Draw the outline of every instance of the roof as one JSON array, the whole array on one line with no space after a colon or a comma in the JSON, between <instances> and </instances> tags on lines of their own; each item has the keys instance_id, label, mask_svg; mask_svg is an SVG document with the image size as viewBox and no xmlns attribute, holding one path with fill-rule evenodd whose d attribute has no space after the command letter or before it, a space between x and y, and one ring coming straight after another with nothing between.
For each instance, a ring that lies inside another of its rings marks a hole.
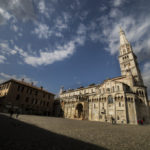
<instances>
[{"instance_id":1,"label":"roof","mask_svg":"<svg viewBox=\"0 0 150 150\"><path fill-rule=\"evenodd\" d=\"M24 81L20 81L15 79L11 79L9 80L8 80L0 84L0 85L6 83L11 82L15 82L22 85L27 86L31 88L33 88L37 90L43 91L52 95L56 95L52 93L41 88L42 87L38 87L34 85L32 84L34 83L28 83Z\"/></svg>"},{"instance_id":2,"label":"roof","mask_svg":"<svg viewBox=\"0 0 150 150\"><path fill-rule=\"evenodd\" d=\"M103 84L109 80L112 80L113 81L121 79L126 78L126 76L119 76L117 77L116 77L109 79L104 80L102 83L98 84L90 84L90 85L86 87L82 87L70 90L67 90L63 91L63 95L65 93L73 92L71 91L77 91L81 89L85 89L99 86L103 85ZM118 83L122 83L122 82L117 81ZM125 83L123 83L123 84L124 84Z\"/></svg>"}]
</instances>

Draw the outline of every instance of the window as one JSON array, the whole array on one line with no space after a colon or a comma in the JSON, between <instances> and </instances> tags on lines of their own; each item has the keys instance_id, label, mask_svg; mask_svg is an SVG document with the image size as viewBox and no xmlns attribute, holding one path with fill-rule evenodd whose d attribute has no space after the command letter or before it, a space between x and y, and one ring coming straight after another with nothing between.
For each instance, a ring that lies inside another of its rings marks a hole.
<instances>
[{"instance_id":1,"label":"window","mask_svg":"<svg viewBox=\"0 0 150 150\"><path fill-rule=\"evenodd\" d=\"M117 118L118 121L120 119L118 115Z\"/></svg>"},{"instance_id":2,"label":"window","mask_svg":"<svg viewBox=\"0 0 150 150\"><path fill-rule=\"evenodd\" d=\"M29 91L29 88L27 88L26 93L30 92Z\"/></svg>"},{"instance_id":3,"label":"window","mask_svg":"<svg viewBox=\"0 0 150 150\"><path fill-rule=\"evenodd\" d=\"M31 104L34 104L34 99L32 99Z\"/></svg>"},{"instance_id":4,"label":"window","mask_svg":"<svg viewBox=\"0 0 150 150\"><path fill-rule=\"evenodd\" d=\"M114 85L112 88L112 92L114 92Z\"/></svg>"},{"instance_id":5,"label":"window","mask_svg":"<svg viewBox=\"0 0 150 150\"><path fill-rule=\"evenodd\" d=\"M32 89L30 89L30 94L32 94Z\"/></svg>"},{"instance_id":6,"label":"window","mask_svg":"<svg viewBox=\"0 0 150 150\"><path fill-rule=\"evenodd\" d=\"M24 87L22 87L21 92L25 91L24 90Z\"/></svg>"},{"instance_id":7,"label":"window","mask_svg":"<svg viewBox=\"0 0 150 150\"><path fill-rule=\"evenodd\" d=\"M125 48L124 50L123 48L123 54L127 53L126 52Z\"/></svg>"},{"instance_id":8,"label":"window","mask_svg":"<svg viewBox=\"0 0 150 150\"><path fill-rule=\"evenodd\" d=\"M108 104L109 104L113 103L113 99L111 95L109 95L108 98Z\"/></svg>"},{"instance_id":9,"label":"window","mask_svg":"<svg viewBox=\"0 0 150 150\"><path fill-rule=\"evenodd\" d=\"M9 82L7 85L6 83L6 88L10 87L9 86Z\"/></svg>"},{"instance_id":10,"label":"window","mask_svg":"<svg viewBox=\"0 0 150 150\"><path fill-rule=\"evenodd\" d=\"M103 93L105 93L105 89L103 87Z\"/></svg>"},{"instance_id":11,"label":"window","mask_svg":"<svg viewBox=\"0 0 150 150\"><path fill-rule=\"evenodd\" d=\"M38 95L38 91L35 91L35 95Z\"/></svg>"},{"instance_id":12,"label":"window","mask_svg":"<svg viewBox=\"0 0 150 150\"><path fill-rule=\"evenodd\" d=\"M36 104L37 104L38 100L36 98L35 103Z\"/></svg>"},{"instance_id":13,"label":"window","mask_svg":"<svg viewBox=\"0 0 150 150\"><path fill-rule=\"evenodd\" d=\"M43 103L43 106L45 106L45 100Z\"/></svg>"},{"instance_id":14,"label":"window","mask_svg":"<svg viewBox=\"0 0 150 150\"><path fill-rule=\"evenodd\" d=\"M121 102L119 102L119 107L121 107Z\"/></svg>"},{"instance_id":15,"label":"window","mask_svg":"<svg viewBox=\"0 0 150 150\"><path fill-rule=\"evenodd\" d=\"M50 93L48 96L48 99L50 99Z\"/></svg>"},{"instance_id":16,"label":"window","mask_svg":"<svg viewBox=\"0 0 150 150\"><path fill-rule=\"evenodd\" d=\"M42 105L42 99L40 102L40 105Z\"/></svg>"},{"instance_id":17,"label":"window","mask_svg":"<svg viewBox=\"0 0 150 150\"><path fill-rule=\"evenodd\" d=\"M107 92L110 92L110 88L107 88Z\"/></svg>"},{"instance_id":18,"label":"window","mask_svg":"<svg viewBox=\"0 0 150 150\"><path fill-rule=\"evenodd\" d=\"M117 87L117 91L119 91L120 90L118 85Z\"/></svg>"},{"instance_id":19,"label":"window","mask_svg":"<svg viewBox=\"0 0 150 150\"><path fill-rule=\"evenodd\" d=\"M47 94L43 93L43 98L45 98L45 95Z\"/></svg>"},{"instance_id":20,"label":"window","mask_svg":"<svg viewBox=\"0 0 150 150\"><path fill-rule=\"evenodd\" d=\"M17 89L19 92L20 88L20 87L19 84Z\"/></svg>"},{"instance_id":21,"label":"window","mask_svg":"<svg viewBox=\"0 0 150 150\"><path fill-rule=\"evenodd\" d=\"M20 99L20 95L19 94L16 96L16 100L19 100Z\"/></svg>"},{"instance_id":22,"label":"window","mask_svg":"<svg viewBox=\"0 0 150 150\"><path fill-rule=\"evenodd\" d=\"M29 101L29 97L26 97L25 102L28 103Z\"/></svg>"}]
</instances>

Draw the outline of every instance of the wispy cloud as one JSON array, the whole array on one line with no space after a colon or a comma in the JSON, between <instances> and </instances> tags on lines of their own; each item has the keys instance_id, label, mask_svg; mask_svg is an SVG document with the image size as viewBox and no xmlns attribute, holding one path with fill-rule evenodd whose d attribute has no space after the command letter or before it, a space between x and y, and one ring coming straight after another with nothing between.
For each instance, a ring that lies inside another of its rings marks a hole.
<instances>
[{"instance_id":1,"label":"wispy cloud","mask_svg":"<svg viewBox=\"0 0 150 150\"><path fill-rule=\"evenodd\" d=\"M18 30L18 26L14 24L11 26L11 29L15 32L19 31Z\"/></svg>"},{"instance_id":2,"label":"wispy cloud","mask_svg":"<svg viewBox=\"0 0 150 150\"><path fill-rule=\"evenodd\" d=\"M5 62L6 58L5 56L0 55L0 63L4 63Z\"/></svg>"},{"instance_id":3,"label":"wispy cloud","mask_svg":"<svg viewBox=\"0 0 150 150\"><path fill-rule=\"evenodd\" d=\"M48 25L40 23L36 23L38 24L35 26L37 26L34 30L33 32L32 30L32 33L37 35L39 39L40 37L40 39L43 38L47 39L51 36L52 32L51 30L50 30Z\"/></svg>"},{"instance_id":4,"label":"wispy cloud","mask_svg":"<svg viewBox=\"0 0 150 150\"><path fill-rule=\"evenodd\" d=\"M23 79L27 82L31 83L32 81L35 85L36 83L37 85L38 81L36 81L30 78L25 75L12 75L1 72L0 71L0 76L1 80L0 78L0 83L4 82L10 79L15 79L19 80Z\"/></svg>"},{"instance_id":5,"label":"wispy cloud","mask_svg":"<svg viewBox=\"0 0 150 150\"><path fill-rule=\"evenodd\" d=\"M47 8L47 7L44 0L40 0L38 4L38 8L40 13L43 14L44 14L48 19L52 13L53 11L54 13L54 8L53 7Z\"/></svg>"},{"instance_id":6,"label":"wispy cloud","mask_svg":"<svg viewBox=\"0 0 150 150\"><path fill-rule=\"evenodd\" d=\"M60 61L68 57L73 54L75 49L75 45L73 41L70 42L63 46L58 46L57 49L52 52L40 52L40 56L31 56L25 57L25 61L26 63L36 67L36 66L45 65L51 64L55 62L56 61Z\"/></svg>"},{"instance_id":7,"label":"wispy cloud","mask_svg":"<svg viewBox=\"0 0 150 150\"><path fill-rule=\"evenodd\" d=\"M56 28L60 31L64 30L62 29L67 29L68 25L65 23L64 22L61 18L57 18L55 24L55 28Z\"/></svg>"},{"instance_id":8,"label":"wispy cloud","mask_svg":"<svg viewBox=\"0 0 150 150\"><path fill-rule=\"evenodd\" d=\"M113 0L112 2L113 6L117 7L121 5L126 1L124 0Z\"/></svg>"},{"instance_id":9,"label":"wispy cloud","mask_svg":"<svg viewBox=\"0 0 150 150\"><path fill-rule=\"evenodd\" d=\"M25 21L30 19L34 19L35 17L34 9L33 5L33 1L31 0L0 0L0 24L4 24L5 23L12 18L13 18L13 20L19 19L20 20ZM11 14L9 13L10 11L11 13Z\"/></svg>"},{"instance_id":10,"label":"wispy cloud","mask_svg":"<svg viewBox=\"0 0 150 150\"><path fill-rule=\"evenodd\" d=\"M150 100L150 62L147 62L144 66L143 73L142 74L144 81L145 85L149 88L147 89L148 91L149 96L148 94Z\"/></svg>"},{"instance_id":11,"label":"wispy cloud","mask_svg":"<svg viewBox=\"0 0 150 150\"><path fill-rule=\"evenodd\" d=\"M10 46L8 41L1 41L0 44L0 53L4 55L13 55L17 53L15 49L10 48Z\"/></svg>"},{"instance_id":12,"label":"wispy cloud","mask_svg":"<svg viewBox=\"0 0 150 150\"><path fill-rule=\"evenodd\" d=\"M111 54L115 54L118 52L119 46L119 28L120 26L124 29L129 42L131 42L135 53L138 55L142 52L143 53L144 52L149 56L150 51L149 46L150 37L148 33L150 28L150 15L145 16L144 17L142 13L138 15L138 18L131 14L131 15L124 13L121 8L119 10L118 7L112 7L110 10L110 11L109 15L100 17L99 19L100 25L102 29L102 33L106 40L104 40L102 41L108 44L108 48L107 46L106 50L110 51ZM121 0L120 0L111 1L114 3L114 6L123 6L123 5L125 1ZM147 57L146 54L145 57ZM144 56L143 59L145 59Z\"/></svg>"},{"instance_id":13,"label":"wispy cloud","mask_svg":"<svg viewBox=\"0 0 150 150\"><path fill-rule=\"evenodd\" d=\"M85 40L86 39L82 36L79 36L75 37L75 38L64 45L58 45L52 52L51 50L45 51L40 51L40 55L38 56L34 56L26 55L24 58L24 60L26 63L35 67L38 66L51 64L58 61L61 61L71 56L75 51L78 45L83 45Z\"/></svg>"},{"instance_id":14,"label":"wispy cloud","mask_svg":"<svg viewBox=\"0 0 150 150\"><path fill-rule=\"evenodd\" d=\"M0 24L3 24L12 17L10 13L9 13L5 10L2 8L0 8Z\"/></svg>"},{"instance_id":15,"label":"wispy cloud","mask_svg":"<svg viewBox=\"0 0 150 150\"><path fill-rule=\"evenodd\" d=\"M78 45L83 45L85 40L85 36L81 35L79 36L74 37L74 39L70 41L63 45L57 45L55 49L46 48L43 50L39 50L39 53L34 52L31 48L31 45L29 45L27 46L30 51L30 53L26 51L25 51L21 48L20 48L16 45L13 46L13 48L10 48L10 44L7 42L0 43L0 47L1 51L2 52L4 56L0 55L0 63L3 63L6 58L7 55L17 55L17 54L23 59L24 63L31 65L35 67L43 65L46 65L51 64L57 61L61 61L71 56L75 51Z\"/></svg>"},{"instance_id":16,"label":"wispy cloud","mask_svg":"<svg viewBox=\"0 0 150 150\"><path fill-rule=\"evenodd\" d=\"M84 24L79 24L79 26L77 30L77 34L82 35L82 34L86 34L87 28Z\"/></svg>"}]
</instances>

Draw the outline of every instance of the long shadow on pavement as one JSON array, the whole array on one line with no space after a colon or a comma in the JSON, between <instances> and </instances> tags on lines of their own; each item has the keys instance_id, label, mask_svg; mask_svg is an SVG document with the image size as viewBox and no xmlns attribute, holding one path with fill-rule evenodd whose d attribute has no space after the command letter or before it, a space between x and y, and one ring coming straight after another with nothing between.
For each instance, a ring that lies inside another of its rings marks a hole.
<instances>
[{"instance_id":1,"label":"long shadow on pavement","mask_svg":"<svg viewBox=\"0 0 150 150\"><path fill-rule=\"evenodd\" d=\"M7 116L3 115L0 114L0 150L106 150L106 148L101 147L88 143L75 139L65 136L57 134L29 124L14 119Z\"/></svg>"}]
</instances>

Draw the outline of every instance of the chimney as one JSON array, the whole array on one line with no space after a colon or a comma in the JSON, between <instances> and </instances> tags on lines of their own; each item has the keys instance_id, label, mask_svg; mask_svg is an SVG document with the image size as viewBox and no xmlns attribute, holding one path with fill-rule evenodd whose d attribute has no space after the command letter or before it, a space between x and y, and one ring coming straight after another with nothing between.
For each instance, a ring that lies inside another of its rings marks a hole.
<instances>
[{"instance_id":1,"label":"chimney","mask_svg":"<svg viewBox=\"0 0 150 150\"><path fill-rule=\"evenodd\" d=\"M43 86L39 87L42 89L40 90L43 90Z\"/></svg>"},{"instance_id":2,"label":"chimney","mask_svg":"<svg viewBox=\"0 0 150 150\"><path fill-rule=\"evenodd\" d=\"M32 87L33 86L33 82L31 82Z\"/></svg>"},{"instance_id":3,"label":"chimney","mask_svg":"<svg viewBox=\"0 0 150 150\"><path fill-rule=\"evenodd\" d=\"M24 82L24 78L23 77L21 81Z\"/></svg>"}]
</instances>

